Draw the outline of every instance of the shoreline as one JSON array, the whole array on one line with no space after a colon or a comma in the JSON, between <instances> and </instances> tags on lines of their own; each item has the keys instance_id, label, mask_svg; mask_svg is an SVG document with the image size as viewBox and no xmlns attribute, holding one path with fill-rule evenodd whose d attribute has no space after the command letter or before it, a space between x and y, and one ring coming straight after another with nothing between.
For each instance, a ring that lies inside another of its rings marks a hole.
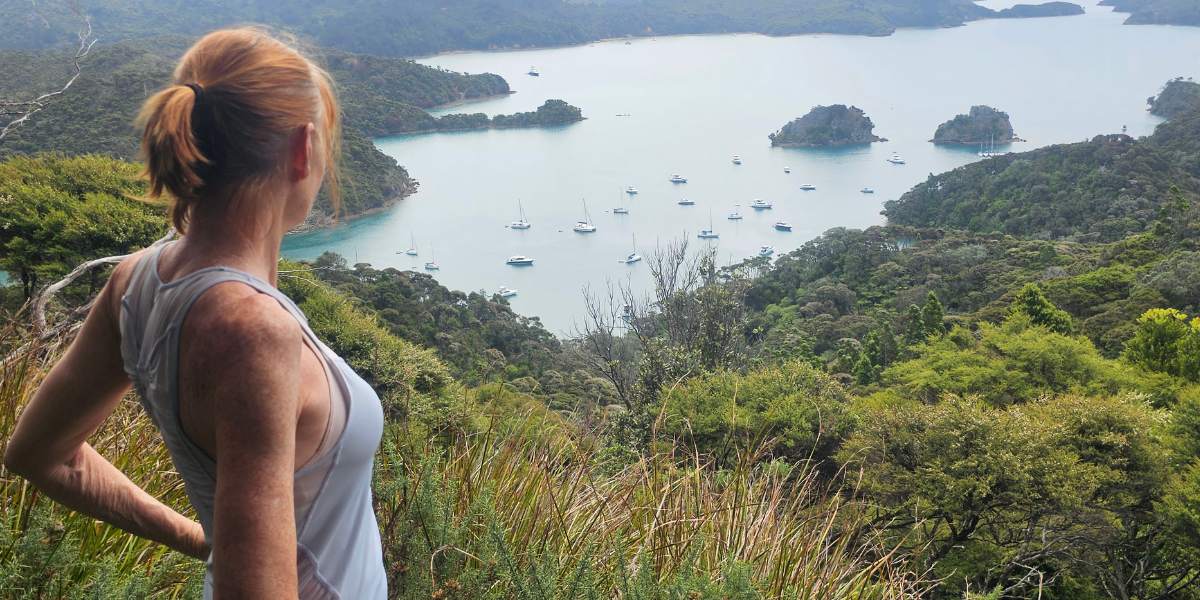
<instances>
[{"instance_id":1,"label":"shoreline","mask_svg":"<svg viewBox=\"0 0 1200 600\"><path fill-rule=\"evenodd\" d=\"M407 195L399 195L388 198L380 205L349 215L345 215L335 219L326 215L318 221L309 222L308 220L299 226L287 232L285 236L297 235L338 228L357 220L384 212L392 208L404 200L416 194L419 190L419 186Z\"/></svg>"}]
</instances>

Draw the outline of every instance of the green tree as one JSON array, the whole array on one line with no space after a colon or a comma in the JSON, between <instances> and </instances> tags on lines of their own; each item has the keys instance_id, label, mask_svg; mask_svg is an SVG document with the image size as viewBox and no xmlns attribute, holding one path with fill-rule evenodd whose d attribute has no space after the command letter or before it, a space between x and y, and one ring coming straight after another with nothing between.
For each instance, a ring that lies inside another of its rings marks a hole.
<instances>
[{"instance_id":1,"label":"green tree","mask_svg":"<svg viewBox=\"0 0 1200 600\"><path fill-rule=\"evenodd\" d=\"M1011 314L1023 314L1029 317L1034 325L1045 327L1053 332L1068 335L1074 332L1070 315L1057 307L1047 299L1038 285L1030 283L1026 285L1017 295L1009 310Z\"/></svg>"},{"instance_id":2,"label":"green tree","mask_svg":"<svg viewBox=\"0 0 1200 600\"><path fill-rule=\"evenodd\" d=\"M927 296L926 302L921 309L921 321L926 337L937 336L942 335L946 330L944 322L945 317L945 313L943 305L934 293L930 291Z\"/></svg>"},{"instance_id":3,"label":"green tree","mask_svg":"<svg viewBox=\"0 0 1200 600\"><path fill-rule=\"evenodd\" d=\"M1150 309L1138 318L1136 332L1126 345L1124 355L1127 361L1150 370L1188 378L1194 381L1200 378L1200 316L1189 321L1187 314L1175 309Z\"/></svg>"},{"instance_id":4,"label":"green tree","mask_svg":"<svg viewBox=\"0 0 1200 600\"><path fill-rule=\"evenodd\" d=\"M63 276L78 264L97 257L123 254L148 245L168 231L162 208L133 199L143 191L136 165L95 155L69 157L59 154L16 156L0 164L0 266L21 284L27 299L41 286ZM92 278L84 284L94 288L100 281Z\"/></svg>"}]
</instances>

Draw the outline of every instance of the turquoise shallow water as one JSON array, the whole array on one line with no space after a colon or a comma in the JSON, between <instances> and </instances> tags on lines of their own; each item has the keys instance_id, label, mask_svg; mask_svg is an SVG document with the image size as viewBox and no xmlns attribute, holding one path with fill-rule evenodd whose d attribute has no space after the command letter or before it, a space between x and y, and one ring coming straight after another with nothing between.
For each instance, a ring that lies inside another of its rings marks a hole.
<instances>
[{"instance_id":1,"label":"turquoise shallow water","mask_svg":"<svg viewBox=\"0 0 1200 600\"><path fill-rule=\"evenodd\" d=\"M938 124L975 104L988 104L1009 112L1018 135L1029 141L1011 146L1019 151L1128 129L1133 136L1150 133L1159 120L1145 113L1145 102L1169 77L1200 74L1200 28L1120 25L1124 17L1087 1L1084 17L983 21L952 29L904 30L885 38L821 35L774 38L755 35L692 36L603 42L571 48L438 55L421 62L458 71L500 73L518 93L446 110L498 114L533 109L547 98L562 98L582 108L588 121L557 129L488 131L387 138L375 142L421 181L420 192L387 211L329 230L289 236L283 245L286 256L309 259L328 249L377 267L420 268L433 251L441 268L436 279L453 289L493 291L504 285L520 290L510 301L519 313L539 316L553 332L569 334L583 310L583 287L627 278L637 289L647 285L646 264L627 266L617 261L628 253L635 237L642 255L666 239L687 236L693 244L716 243L723 262L753 255L765 243L785 253L833 226L862 227L881 223L880 206L929 176L978 159L975 149L941 148L927 142ZM766 135L815 104L849 103L863 108L889 142L839 150L772 149ZM598 232L584 235L571 232L585 197ZM523 232L505 228L516 217L519 198L533 227ZM514 253L534 257L536 266L519 270L503 264ZM710 211L720 240L705 243L695 233L708 226ZM773 201L774 210L755 212L748 206L755 197ZM413 234L422 253L417 259L398 253L408 246ZM745 220L733 223L724 218L738 203ZM771 228L776 220L790 221L794 230L785 234ZM895 167L884 160L896 151L908 162ZM667 181L674 172L690 178L684 186ZM630 199L619 190L634 184L641 193ZM629 208L628 216L611 213L618 204ZM678 206L682 196L696 201L693 207ZM744 158L741 167L731 164L734 153ZM543 76L524 75L533 64ZM800 191L800 184L813 184L816 191ZM867 185L877 193L859 193Z\"/></svg>"}]
</instances>

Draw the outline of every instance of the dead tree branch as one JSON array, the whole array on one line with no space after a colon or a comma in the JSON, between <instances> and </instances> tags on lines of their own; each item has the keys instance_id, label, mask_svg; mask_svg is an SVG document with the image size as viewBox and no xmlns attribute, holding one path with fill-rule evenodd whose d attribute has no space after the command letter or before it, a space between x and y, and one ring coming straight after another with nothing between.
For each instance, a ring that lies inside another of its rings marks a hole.
<instances>
[{"instance_id":1,"label":"dead tree branch","mask_svg":"<svg viewBox=\"0 0 1200 600\"><path fill-rule=\"evenodd\" d=\"M12 118L0 129L0 143L4 140L11 131L24 124L34 115L43 110L66 93L82 74L82 63L87 58L98 39L94 36L90 16L86 15L75 1L69 4L72 12L81 20L81 29L77 32L78 46L72 58L72 73L68 80L57 90L41 94L32 100L0 101L0 117L8 117ZM36 3L34 9L36 15Z\"/></svg>"}]
</instances>

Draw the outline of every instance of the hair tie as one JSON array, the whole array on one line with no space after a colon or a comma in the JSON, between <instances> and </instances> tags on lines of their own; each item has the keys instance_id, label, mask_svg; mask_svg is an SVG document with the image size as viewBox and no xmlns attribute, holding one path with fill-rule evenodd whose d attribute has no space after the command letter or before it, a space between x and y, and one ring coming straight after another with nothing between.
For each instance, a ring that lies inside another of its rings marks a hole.
<instances>
[{"instance_id":1,"label":"hair tie","mask_svg":"<svg viewBox=\"0 0 1200 600\"><path fill-rule=\"evenodd\" d=\"M185 86L189 88L194 92L197 101L198 103L203 93L203 88L200 84L196 83L186 83Z\"/></svg>"}]
</instances>

